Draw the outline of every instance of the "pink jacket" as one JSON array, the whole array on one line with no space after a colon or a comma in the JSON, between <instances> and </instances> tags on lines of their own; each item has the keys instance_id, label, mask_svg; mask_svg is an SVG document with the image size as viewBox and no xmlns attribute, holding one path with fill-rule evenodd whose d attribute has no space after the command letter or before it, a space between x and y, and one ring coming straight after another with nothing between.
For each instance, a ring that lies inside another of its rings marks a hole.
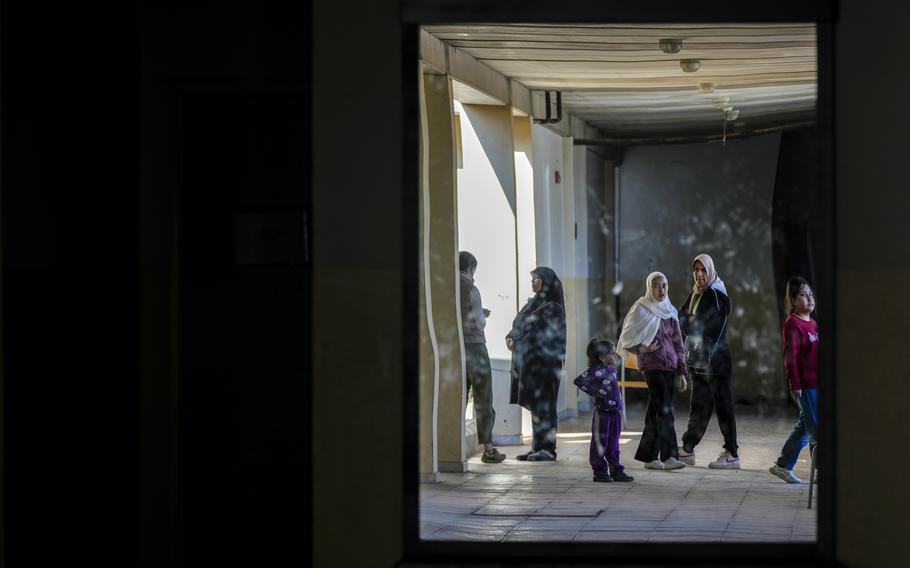
<instances>
[{"instance_id":1,"label":"pink jacket","mask_svg":"<svg viewBox=\"0 0 910 568\"><path fill-rule=\"evenodd\" d=\"M659 328L655 338L659 346L654 352L639 352L640 345L628 349L637 355L639 371L643 372L652 370L673 371L678 374L688 376L688 371L685 361L685 351L678 320L674 318L661 319Z\"/></svg>"}]
</instances>

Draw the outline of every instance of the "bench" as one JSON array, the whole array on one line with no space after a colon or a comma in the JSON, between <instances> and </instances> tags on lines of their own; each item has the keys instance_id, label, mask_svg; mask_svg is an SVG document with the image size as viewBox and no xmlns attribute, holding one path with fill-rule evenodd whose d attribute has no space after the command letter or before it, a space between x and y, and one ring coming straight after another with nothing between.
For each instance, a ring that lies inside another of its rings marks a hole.
<instances>
[{"instance_id":1,"label":"bench","mask_svg":"<svg viewBox=\"0 0 910 568\"><path fill-rule=\"evenodd\" d=\"M629 381L625 379L625 372L626 368L631 369L638 370L637 362L637 358L634 354L630 354L627 358L623 360L623 364L620 373L620 379L618 382L621 388L621 392L623 399L623 421L625 422L626 418L625 391L626 388L640 388L647 389L647 383L644 381Z\"/></svg>"}]
</instances>

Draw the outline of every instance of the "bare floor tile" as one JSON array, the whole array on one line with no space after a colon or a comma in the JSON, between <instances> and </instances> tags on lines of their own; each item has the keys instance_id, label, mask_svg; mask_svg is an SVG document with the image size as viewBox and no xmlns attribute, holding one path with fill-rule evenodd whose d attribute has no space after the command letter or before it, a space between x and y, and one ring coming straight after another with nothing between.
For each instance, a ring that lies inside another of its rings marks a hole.
<instances>
[{"instance_id":1,"label":"bare floor tile","mask_svg":"<svg viewBox=\"0 0 910 568\"><path fill-rule=\"evenodd\" d=\"M590 414L559 423L558 461L539 463L517 462L513 456L529 451L527 446L499 448L511 458L500 464L482 464L476 455L469 460L467 473L441 473L439 483L420 485L420 537L427 540L498 542L814 542L817 534L817 510L807 509L808 485L786 484L768 472L792 426L795 416L763 416L738 411L737 418L742 469L726 471L708 469L706 464L721 451L722 440L714 420L697 450L697 465L670 472L646 470L641 463L630 459L638 444L638 435L625 432L622 461L635 480L629 483L595 483L591 480L586 433L590 431ZM642 410L630 408L629 432L641 432ZM808 478L808 462L805 455L795 469L797 474ZM677 416L677 433L685 431L686 416Z\"/></svg>"},{"instance_id":2,"label":"bare floor tile","mask_svg":"<svg viewBox=\"0 0 910 568\"><path fill-rule=\"evenodd\" d=\"M577 533L577 531L565 530L553 530L547 529L545 530L514 530L507 534L503 540L505 542L513 542L517 541L526 542L571 542Z\"/></svg>"},{"instance_id":3,"label":"bare floor tile","mask_svg":"<svg viewBox=\"0 0 910 568\"><path fill-rule=\"evenodd\" d=\"M589 530L586 528L578 533L573 540L580 542L647 542L651 534L650 530L643 531L639 530Z\"/></svg>"}]
</instances>

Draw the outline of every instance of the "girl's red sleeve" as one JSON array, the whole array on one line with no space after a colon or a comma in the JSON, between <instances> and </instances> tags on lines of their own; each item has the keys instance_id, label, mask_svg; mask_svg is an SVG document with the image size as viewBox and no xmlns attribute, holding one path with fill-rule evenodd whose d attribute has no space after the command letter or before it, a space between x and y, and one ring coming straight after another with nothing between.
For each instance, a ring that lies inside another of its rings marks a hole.
<instances>
[{"instance_id":1,"label":"girl's red sleeve","mask_svg":"<svg viewBox=\"0 0 910 568\"><path fill-rule=\"evenodd\" d=\"M784 326L783 331L783 349L785 370L791 391L802 390L797 363L797 355L799 352L801 340L801 335L797 325L791 321L787 321Z\"/></svg>"}]
</instances>

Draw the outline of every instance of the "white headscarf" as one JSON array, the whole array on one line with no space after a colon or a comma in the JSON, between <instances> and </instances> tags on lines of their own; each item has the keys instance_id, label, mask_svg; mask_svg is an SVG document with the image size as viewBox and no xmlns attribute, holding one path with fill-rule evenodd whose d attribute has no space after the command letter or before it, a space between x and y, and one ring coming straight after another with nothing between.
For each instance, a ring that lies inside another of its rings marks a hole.
<instances>
[{"instance_id":1,"label":"white headscarf","mask_svg":"<svg viewBox=\"0 0 910 568\"><path fill-rule=\"evenodd\" d=\"M696 283L693 284L693 297L702 294L712 287L727 295L725 285L716 272L713 260L708 254L699 254L693 261L692 265L694 269L695 262L701 262L705 268L707 273L706 284L704 288L700 289Z\"/></svg>"},{"instance_id":2,"label":"white headscarf","mask_svg":"<svg viewBox=\"0 0 910 568\"><path fill-rule=\"evenodd\" d=\"M657 272L653 272L647 276L646 287L646 294L635 302L630 309L624 321L622 331L618 341L617 350L621 356L626 357L630 354L628 348L643 344L650 344L656 335L662 319L677 318L679 313L671 303L668 296L659 302L653 297L651 286L654 279L658 277L662 277L667 280L664 274Z\"/></svg>"}]
</instances>

